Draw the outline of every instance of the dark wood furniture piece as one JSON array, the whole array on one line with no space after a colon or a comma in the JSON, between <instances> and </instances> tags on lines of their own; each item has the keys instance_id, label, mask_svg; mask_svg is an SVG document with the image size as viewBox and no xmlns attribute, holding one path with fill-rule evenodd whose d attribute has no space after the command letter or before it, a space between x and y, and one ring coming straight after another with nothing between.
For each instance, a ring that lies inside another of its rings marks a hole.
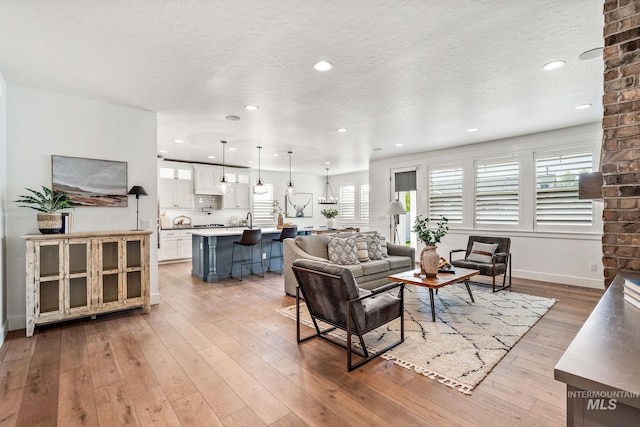
<instances>
[{"instance_id":1,"label":"dark wood furniture piece","mask_svg":"<svg viewBox=\"0 0 640 427\"><path fill-rule=\"evenodd\" d=\"M300 343L315 337L321 337L347 350L347 370L351 371L361 366L404 341L404 283L391 283L370 291L359 288L350 270L339 265L316 261L300 259L293 262L292 268L298 284L296 290L296 320L297 342ZM364 335L400 317L401 338L373 354L367 349L364 339ZM304 298L316 331L313 335L301 339L300 322L300 296ZM347 331L346 344L326 335L337 328ZM352 335L358 336L360 348L352 347ZM363 358L356 363L352 363L353 352ZM318 321L332 325L321 331Z\"/></svg>"},{"instance_id":2,"label":"dark wood furniture piece","mask_svg":"<svg viewBox=\"0 0 640 427\"><path fill-rule=\"evenodd\" d=\"M470 269L460 268L456 268L454 273L438 273L437 278L428 278L416 275L419 270L413 270L388 276L389 281L424 287L428 288L429 292L431 310L432 314L432 321L435 321L434 288L436 292L439 288L456 283L464 282L472 302L475 302L469 286L468 279L473 276L479 274L479 271Z\"/></svg>"},{"instance_id":3,"label":"dark wood furniture piece","mask_svg":"<svg viewBox=\"0 0 640 427\"><path fill-rule=\"evenodd\" d=\"M640 310L623 300L624 277L640 279L640 274L636 272L623 272L616 277L555 367L554 372L554 379L567 384L567 426L591 427L596 426L631 426L640 424Z\"/></svg>"},{"instance_id":4,"label":"dark wood furniture piece","mask_svg":"<svg viewBox=\"0 0 640 427\"><path fill-rule=\"evenodd\" d=\"M466 249L457 249L450 251L450 263L456 267L459 267L478 270L480 275L488 276L492 276L492 288L494 292L506 289L511 287L511 267L510 238L504 237L478 236L469 236L468 243ZM489 244L498 244L497 248L495 252L491 257L491 262L480 262L468 259L471 253L474 242ZM454 253L465 251L464 259L453 260L452 257ZM496 289L496 276L503 275L502 285ZM508 275L508 284L505 283Z\"/></svg>"}]
</instances>

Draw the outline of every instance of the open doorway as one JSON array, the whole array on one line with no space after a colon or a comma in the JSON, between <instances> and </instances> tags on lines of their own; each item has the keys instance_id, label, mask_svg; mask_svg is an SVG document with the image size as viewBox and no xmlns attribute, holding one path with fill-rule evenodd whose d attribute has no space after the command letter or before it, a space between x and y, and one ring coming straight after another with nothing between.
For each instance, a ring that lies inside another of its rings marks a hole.
<instances>
[{"instance_id":1,"label":"open doorway","mask_svg":"<svg viewBox=\"0 0 640 427\"><path fill-rule=\"evenodd\" d=\"M417 194L416 171L414 167L413 169L393 170L391 179L392 183L392 201L399 201L403 206L406 214L396 215L391 218L392 222L392 231L395 235L392 236L391 241L397 244L416 247L417 243L417 239L415 234L412 230L417 210Z\"/></svg>"}]
</instances>

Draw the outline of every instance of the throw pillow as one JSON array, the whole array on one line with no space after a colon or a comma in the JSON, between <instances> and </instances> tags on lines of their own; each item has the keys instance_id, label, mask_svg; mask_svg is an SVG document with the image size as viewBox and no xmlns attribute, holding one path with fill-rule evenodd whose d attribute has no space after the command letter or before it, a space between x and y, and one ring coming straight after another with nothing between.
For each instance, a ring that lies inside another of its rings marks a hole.
<instances>
[{"instance_id":1,"label":"throw pillow","mask_svg":"<svg viewBox=\"0 0 640 427\"><path fill-rule=\"evenodd\" d=\"M492 263L492 258L499 244L489 244L477 242L473 242L473 244L471 252L467 258L467 260L485 263Z\"/></svg>"},{"instance_id":2,"label":"throw pillow","mask_svg":"<svg viewBox=\"0 0 640 427\"><path fill-rule=\"evenodd\" d=\"M359 264L358 257L358 252L356 246L356 239L352 237L346 238L338 238L329 236L328 239L328 253L330 262L335 264L344 265L352 265Z\"/></svg>"},{"instance_id":3,"label":"throw pillow","mask_svg":"<svg viewBox=\"0 0 640 427\"><path fill-rule=\"evenodd\" d=\"M358 260L360 262L366 262L370 260L368 254L368 247L367 240L364 238L357 238L356 241L356 245Z\"/></svg>"},{"instance_id":4,"label":"throw pillow","mask_svg":"<svg viewBox=\"0 0 640 427\"><path fill-rule=\"evenodd\" d=\"M380 236L380 245L383 258L384 257L388 257L388 251L386 237L384 236Z\"/></svg>"},{"instance_id":5,"label":"throw pillow","mask_svg":"<svg viewBox=\"0 0 640 427\"><path fill-rule=\"evenodd\" d=\"M368 255L370 260L381 260L384 258L382 252L380 241L380 235L376 232L374 233L369 233L361 235L365 237L367 241L368 249Z\"/></svg>"}]
</instances>

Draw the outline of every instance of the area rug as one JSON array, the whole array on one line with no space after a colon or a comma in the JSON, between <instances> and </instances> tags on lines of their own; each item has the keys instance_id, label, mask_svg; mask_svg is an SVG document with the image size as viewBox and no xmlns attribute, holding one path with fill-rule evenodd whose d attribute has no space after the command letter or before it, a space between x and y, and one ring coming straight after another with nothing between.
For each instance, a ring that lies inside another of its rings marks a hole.
<instances>
[{"instance_id":1,"label":"area rug","mask_svg":"<svg viewBox=\"0 0 640 427\"><path fill-rule=\"evenodd\" d=\"M410 369L466 394L471 394L473 389L544 314L552 307L556 300L506 291L494 293L486 286L470 286L476 302L471 302L465 286L461 283L441 288L435 298L436 322L432 322L428 289L407 285L405 289L405 341L381 356L404 368ZM383 348L386 344L398 339L400 319L366 335L367 348ZM295 320L295 305L278 310L281 314ZM306 307L301 307L302 321L307 325L312 326ZM338 330L334 335L344 340L347 335Z\"/></svg>"}]
</instances>

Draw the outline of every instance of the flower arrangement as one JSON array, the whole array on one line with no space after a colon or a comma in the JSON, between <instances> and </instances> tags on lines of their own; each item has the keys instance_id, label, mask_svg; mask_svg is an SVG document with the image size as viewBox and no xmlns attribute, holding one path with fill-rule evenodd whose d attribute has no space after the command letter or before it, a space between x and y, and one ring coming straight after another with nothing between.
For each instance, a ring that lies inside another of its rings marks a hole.
<instances>
[{"instance_id":1,"label":"flower arrangement","mask_svg":"<svg viewBox=\"0 0 640 427\"><path fill-rule=\"evenodd\" d=\"M445 236L449 230L448 224L448 220L445 216L439 221L437 223L437 229L433 230L429 228L429 218L418 215L415 220L413 230L417 234L417 238L426 245L434 246L441 241L441 238Z\"/></svg>"},{"instance_id":2,"label":"flower arrangement","mask_svg":"<svg viewBox=\"0 0 640 427\"><path fill-rule=\"evenodd\" d=\"M323 209L322 211L321 209L321 213L325 218L329 219L334 218L338 215L338 210L336 209Z\"/></svg>"}]
</instances>

